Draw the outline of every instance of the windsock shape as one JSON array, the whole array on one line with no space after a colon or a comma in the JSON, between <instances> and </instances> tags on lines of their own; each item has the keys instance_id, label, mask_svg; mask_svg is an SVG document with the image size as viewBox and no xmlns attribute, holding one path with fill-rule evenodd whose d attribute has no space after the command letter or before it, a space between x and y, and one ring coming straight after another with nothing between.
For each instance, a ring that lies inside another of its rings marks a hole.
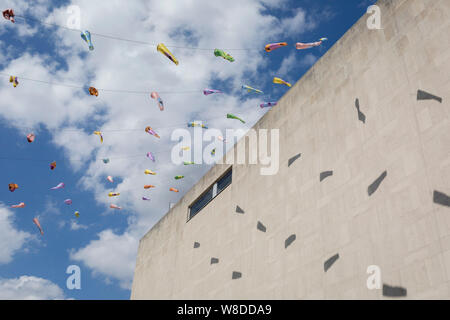
<instances>
[{"instance_id":1,"label":"windsock shape","mask_svg":"<svg viewBox=\"0 0 450 320\"><path fill-rule=\"evenodd\" d=\"M163 54L164 55L177 65L180 63L178 61L173 55L167 48L163 43L159 43L157 46L157 51Z\"/></svg>"},{"instance_id":2,"label":"windsock shape","mask_svg":"<svg viewBox=\"0 0 450 320\"><path fill-rule=\"evenodd\" d=\"M174 178L175 180L179 180L184 178L184 176L175 176Z\"/></svg>"},{"instance_id":3,"label":"windsock shape","mask_svg":"<svg viewBox=\"0 0 450 320\"><path fill-rule=\"evenodd\" d=\"M44 235L44 233L39 221L37 218L34 218L33 221L33 223L37 226L39 230L41 235Z\"/></svg>"},{"instance_id":4,"label":"windsock shape","mask_svg":"<svg viewBox=\"0 0 450 320\"><path fill-rule=\"evenodd\" d=\"M194 122L190 122L186 125L188 125L188 127L202 127L200 128L208 129L208 127L206 125L200 124Z\"/></svg>"},{"instance_id":5,"label":"windsock shape","mask_svg":"<svg viewBox=\"0 0 450 320\"><path fill-rule=\"evenodd\" d=\"M122 208L114 204L112 204L111 203L110 208L114 209L121 210Z\"/></svg>"},{"instance_id":6,"label":"windsock shape","mask_svg":"<svg viewBox=\"0 0 450 320\"><path fill-rule=\"evenodd\" d=\"M190 162L186 162L185 160L184 165L194 165L195 163L191 161Z\"/></svg>"},{"instance_id":7,"label":"windsock shape","mask_svg":"<svg viewBox=\"0 0 450 320\"><path fill-rule=\"evenodd\" d=\"M148 169L146 169L144 173L148 175L156 175L156 173Z\"/></svg>"},{"instance_id":8,"label":"windsock shape","mask_svg":"<svg viewBox=\"0 0 450 320\"><path fill-rule=\"evenodd\" d=\"M145 185L144 188L145 189L155 188L155 186L153 185Z\"/></svg>"},{"instance_id":9,"label":"windsock shape","mask_svg":"<svg viewBox=\"0 0 450 320\"><path fill-rule=\"evenodd\" d=\"M66 186L65 185L64 183L61 183L56 186L52 188L51 189L51 190L55 190L62 189Z\"/></svg>"},{"instance_id":10,"label":"windsock shape","mask_svg":"<svg viewBox=\"0 0 450 320\"><path fill-rule=\"evenodd\" d=\"M90 95L98 97L96 96L100 95L98 94L98 90L94 87L89 87L89 90L88 88Z\"/></svg>"},{"instance_id":11,"label":"windsock shape","mask_svg":"<svg viewBox=\"0 0 450 320\"><path fill-rule=\"evenodd\" d=\"M25 207L25 203L23 202L20 203L16 205L11 205L11 208L24 208Z\"/></svg>"},{"instance_id":12,"label":"windsock shape","mask_svg":"<svg viewBox=\"0 0 450 320\"><path fill-rule=\"evenodd\" d=\"M31 133L27 135L27 141L30 143L34 142L35 138L35 135L32 133Z\"/></svg>"},{"instance_id":13,"label":"windsock shape","mask_svg":"<svg viewBox=\"0 0 450 320\"><path fill-rule=\"evenodd\" d=\"M77 211L76 210L74 214L78 219L80 217L80 213Z\"/></svg>"},{"instance_id":14,"label":"windsock shape","mask_svg":"<svg viewBox=\"0 0 450 320\"><path fill-rule=\"evenodd\" d=\"M12 9L7 9L2 12L4 18L7 20L12 21L10 22L15 23L15 17L14 10Z\"/></svg>"},{"instance_id":15,"label":"windsock shape","mask_svg":"<svg viewBox=\"0 0 450 320\"><path fill-rule=\"evenodd\" d=\"M148 152L147 155L148 158L154 162L155 162L155 158L153 154L151 153L153 152Z\"/></svg>"},{"instance_id":16,"label":"windsock shape","mask_svg":"<svg viewBox=\"0 0 450 320\"><path fill-rule=\"evenodd\" d=\"M100 139L101 143L103 143L103 137L101 132L99 131L93 131L95 132L92 134L97 135L101 138Z\"/></svg>"},{"instance_id":17,"label":"windsock shape","mask_svg":"<svg viewBox=\"0 0 450 320\"><path fill-rule=\"evenodd\" d=\"M230 61L228 62L233 62L236 60L233 57L222 50L220 49L215 49L214 51L214 55L217 57L222 57L224 59Z\"/></svg>"},{"instance_id":18,"label":"windsock shape","mask_svg":"<svg viewBox=\"0 0 450 320\"><path fill-rule=\"evenodd\" d=\"M206 88L206 89L203 90L203 93L205 96L210 95L216 93L223 93L223 92L219 90L211 89Z\"/></svg>"},{"instance_id":19,"label":"windsock shape","mask_svg":"<svg viewBox=\"0 0 450 320\"><path fill-rule=\"evenodd\" d=\"M146 201L150 201L150 198L144 197L142 197L142 200Z\"/></svg>"},{"instance_id":20,"label":"windsock shape","mask_svg":"<svg viewBox=\"0 0 450 320\"><path fill-rule=\"evenodd\" d=\"M72 204L72 200L71 199L68 199L64 200L64 203L68 205L71 205Z\"/></svg>"},{"instance_id":21,"label":"windsock shape","mask_svg":"<svg viewBox=\"0 0 450 320\"><path fill-rule=\"evenodd\" d=\"M107 179L109 182L113 183L114 181L112 176L108 176Z\"/></svg>"},{"instance_id":22,"label":"windsock shape","mask_svg":"<svg viewBox=\"0 0 450 320\"><path fill-rule=\"evenodd\" d=\"M245 121L238 117L232 114L227 114L227 118L230 119L235 119L241 121L243 123L245 123Z\"/></svg>"},{"instance_id":23,"label":"windsock shape","mask_svg":"<svg viewBox=\"0 0 450 320\"><path fill-rule=\"evenodd\" d=\"M285 42L281 42L277 43L274 43L268 44L265 46L265 50L266 52L270 52L281 47L286 46L287 46L287 43Z\"/></svg>"},{"instance_id":24,"label":"windsock shape","mask_svg":"<svg viewBox=\"0 0 450 320\"><path fill-rule=\"evenodd\" d=\"M88 44L90 52L94 50L94 46L93 46L90 32L86 30L86 31L81 33L81 38Z\"/></svg>"},{"instance_id":25,"label":"windsock shape","mask_svg":"<svg viewBox=\"0 0 450 320\"><path fill-rule=\"evenodd\" d=\"M162 100L157 92L152 92L151 94L151 98L152 98L156 100L157 100L159 108L160 108L160 111L163 111L164 109L164 105Z\"/></svg>"},{"instance_id":26,"label":"windsock shape","mask_svg":"<svg viewBox=\"0 0 450 320\"><path fill-rule=\"evenodd\" d=\"M53 170L56 168L56 161L52 162L50 165L50 169Z\"/></svg>"},{"instance_id":27,"label":"windsock shape","mask_svg":"<svg viewBox=\"0 0 450 320\"><path fill-rule=\"evenodd\" d=\"M106 158L102 160L104 164L106 164L110 162L111 161L107 158Z\"/></svg>"},{"instance_id":28,"label":"windsock shape","mask_svg":"<svg viewBox=\"0 0 450 320\"><path fill-rule=\"evenodd\" d=\"M260 108L272 107L277 105L277 102L268 102L260 104Z\"/></svg>"},{"instance_id":29,"label":"windsock shape","mask_svg":"<svg viewBox=\"0 0 450 320\"><path fill-rule=\"evenodd\" d=\"M120 193L117 193L111 192L107 195L110 197L115 197L120 195Z\"/></svg>"},{"instance_id":30,"label":"windsock shape","mask_svg":"<svg viewBox=\"0 0 450 320\"><path fill-rule=\"evenodd\" d=\"M18 184L12 183L10 183L8 187L9 187L9 191L12 192L13 192L17 189L19 188Z\"/></svg>"},{"instance_id":31,"label":"windsock shape","mask_svg":"<svg viewBox=\"0 0 450 320\"><path fill-rule=\"evenodd\" d=\"M160 136L149 126L145 128L145 131L151 135L156 136L154 137L160 138Z\"/></svg>"},{"instance_id":32,"label":"windsock shape","mask_svg":"<svg viewBox=\"0 0 450 320\"><path fill-rule=\"evenodd\" d=\"M19 83L18 81L18 77L14 76L10 76L9 82L12 83L14 88L16 88Z\"/></svg>"},{"instance_id":33,"label":"windsock shape","mask_svg":"<svg viewBox=\"0 0 450 320\"><path fill-rule=\"evenodd\" d=\"M170 188L169 191L170 191L178 193L180 191L174 188Z\"/></svg>"},{"instance_id":34,"label":"windsock shape","mask_svg":"<svg viewBox=\"0 0 450 320\"><path fill-rule=\"evenodd\" d=\"M283 84L288 86L289 87L293 86L289 83L285 81L280 78L274 77L273 79L273 83L278 84Z\"/></svg>"},{"instance_id":35,"label":"windsock shape","mask_svg":"<svg viewBox=\"0 0 450 320\"><path fill-rule=\"evenodd\" d=\"M253 88L247 85L243 85L242 88L243 89L248 91L246 92L250 92L261 93L262 95L263 91Z\"/></svg>"}]
</instances>

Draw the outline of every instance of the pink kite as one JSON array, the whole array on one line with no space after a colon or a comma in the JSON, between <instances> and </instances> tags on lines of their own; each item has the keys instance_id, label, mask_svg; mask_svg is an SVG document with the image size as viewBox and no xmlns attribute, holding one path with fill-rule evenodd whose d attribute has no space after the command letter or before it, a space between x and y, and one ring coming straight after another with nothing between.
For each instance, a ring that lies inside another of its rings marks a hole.
<instances>
[{"instance_id":1,"label":"pink kite","mask_svg":"<svg viewBox=\"0 0 450 320\"><path fill-rule=\"evenodd\" d=\"M147 155L148 158L154 162L155 162L155 158L153 154L150 152L148 152Z\"/></svg>"},{"instance_id":2,"label":"pink kite","mask_svg":"<svg viewBox=\"0 0 450 320\"><path fill-rule=\"evenodd\" d=\"M64 203L68 205L71 205L72 204L72 200L71 199L68 199L64 200Z\"/></svg>"},{"instance_id":3,"label":"pink kite","mask_svg":"<svg viewBox=\"0 0 450 320\"><path fill-rule=\"evenodd\" d=\"M204 95L208 95L216 93L223 93L220 90L208 89L207 88L203 90Z\"/></svg>"},{"instance_id":4,"label":"pink kite","mask_svg":"<svg viewBox=\"0 0 450 320\"><path fill-rule=\"evenodd\" d=\"M160 136L149 126L145 128L145 131L151 135L156 136L154 137L160 138Z\"/></svg>"},{"instance_id":5,"label":"pink kite","mask_svg":"<svg viewBox=\"0 0 450 320\"><path fill-rule=\"evenodd\" d=\"M44 235L44 233L39 221L37 218L34 218L33 221L35 223L39 230L41 235Z\"/></svg>"},{"instance_id":6,"label":"pink kite","mask_svg":"<svg viewBox=\"0 0 450 320\"><path fill-rule=\"evenodd\" d=\"M35 138L35 135L32 133L31 133L27 135L27 141L30 143L34 142Z\"/></svg>"},{"instance_id":7,"label":"pink kite","mask_svg":"<svg viewBox=\"0 0 450 320\"><path fill-rule=\"evenodd\" d=\"M323 43L323 41L327 40L327 38L321 38L319 41L310 43L299 43L301 42L296 43L296 49L300 50L307 49L314 47L319 46Z\"/></svg>"},{"instance_id":8,"label":"pink kite","mask_svg":"<svg viewBox=\"0 0 450 320\"><path fill-rule=\"evenodd\" d=\"M51 188L51 190L55 190L62 189L66 186L65 185L64 183L61 183L59 184L55 187Z\"/></svg>"},{"instance_id":9,"label":"pink kite","mask_svg":"<svg viewBox=\"0 0 450 320\"><path fill-rule=\"evenodd\" d=\"M160 111L163 111L164 109L164 105L162 100L157 92L152 92L151 94L151 98L156 99L158 101L158 105L160 109Z\"/></svg>"},{"instance_id":10,"label":"pink kite","mask_svg":"<svg viewBox=\"0 0 450 320\"><path fill-rule=\"evenodd\" d=\"M114 181L113 182L113 177L112 176L108 176L107 179L109 182L113 183Z\"/></svg>"},{"instance_id":11,"label":"pink kite","mask_svg":"<svg viewBox=\"0 0 450 320\"><path fill-rule=\"evenodd\" d=\"M11 208L24 208L25 207L25 203L22 202L22 203L16 205L12 205Z\"/></svg>"},{"instance_id":12,"label":"pink kite","mask_svg":"<svg viewBox=\"0 0 450 320\"><path fill-rule=\"evenodd\" d=\"M265 50L266 52L270 52L281 47L286 46L287 46L287 43L285 42L281 42L277 43L274 43L268 44L265 46Z\"/></svg>"},{"instance_id":13,"label":"pink kite","mask_svg":"<svg viewBox=\"0 0 450 320\"><path fill-rule=\"evenodd\" d=\"M115 209L121 210L122 208L114 204L112 204L111 203L110 208Z\"/></svg>"}]
</instances>

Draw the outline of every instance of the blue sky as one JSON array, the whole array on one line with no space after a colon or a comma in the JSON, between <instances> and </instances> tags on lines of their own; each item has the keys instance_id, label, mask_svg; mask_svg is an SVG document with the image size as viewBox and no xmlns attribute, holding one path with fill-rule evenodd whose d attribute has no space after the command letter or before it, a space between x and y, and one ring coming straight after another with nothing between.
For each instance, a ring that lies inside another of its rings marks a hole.
<instances>
[{"instance_id":1,"label":"blue sky","mask_svg":"<svg viewBox=\"0 0 450 320\"><path fill-rule=\"evenodd\" d=\"M170 163L171 132L189 121L205 120L211 128L250 128L266 111L257 106L264 101L277 101L289 88L272 84L272 77L277 76L293 84L362 16L373 1L345 0L281 0L249 1L240 6L239 1L228 3L195 2L195 7L188 1L127 1L127 11L119 1L41 1L3 1L3 10L12 6L18 15L29 16L64 26L67 19L66 6L73 4L81 7L82 27L93 32L149 42L213 48L252 48L261 50L244 51L228 50L237 59L233 64L213 56L213 51L170 49L181 63L176 67L153 47L93 36L95 51L89 52L79 33L18 19L15 25L2 18L0 25L0 73L19 75L19 86L13 89L7 76L1 75L0 94L0 151L1 179L0 200L0 239L6 245L0 252L0 298L20 298L128 299L138 241L167 211L169 202L176 202L211 167L207 166L178 167ZM167 109L160 113L155 101L145 95L101 92L97 99L78 89L54 86L22 80L20 75L34 79L88 86L92 82L103 88L170 92L161 96ZM66 289L66 268L73 264L80 266L82 290ZM295 43L317 41L321 36L330 39L320 47L302 51L295 50ZM106 195L111 191L121 192L121 196L113 201L125 208L120 212L109 209L110 200ZM247 94L239 88L244 83L265 91L264 98ZM262 49L265 43L286 41L290 46L267 53ZM225 118L226 113L233 113L247 119L246 127ZM202 89L207 87L225 91L223 96L202 96ZM159 140L147 135L143 129L150 124L163 138ZM45 233L42 238L32 220L38 216ZM155 152L158 161L153 165L144 155L149 151ZM98 137L91 134L95 130L104 131L105 142L100 145ZM148 168L158 172L156 178L144 176L143 171ZM35 143L26 142L26 133L33 131L36 135ZM160 187L149 192L142 189L143 184L155 184ZM9 205L26 202L24 209L10 209ZM13 194L6 187L13 182L20 186ZM50 191L60 182L66 183L66 189ZM115 177L113 188L105 179L107 174ZM197 94L179 94L175 92L199 89ZM186 175L184 180L173 182L173 175ZM181 189L179 194L168 192L169 186ZM48 165L55 159L57 168L52 172ZM111 163L106 165L100 160L105 157L111 158ZM150 203L139 200L144 195L151 197ZM74 200L71 206L64 204L66 198ZM74 217L75 210L81 213L80 220Z\"/></svg>"}]
</instances>

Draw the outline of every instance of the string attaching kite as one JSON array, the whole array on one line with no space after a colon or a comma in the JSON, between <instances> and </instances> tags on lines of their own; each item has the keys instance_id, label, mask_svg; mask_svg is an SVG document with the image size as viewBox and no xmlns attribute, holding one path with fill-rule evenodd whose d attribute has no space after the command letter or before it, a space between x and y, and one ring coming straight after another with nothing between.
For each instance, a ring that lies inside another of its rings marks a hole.
<instances>
[{"instance_id":1,"label":"string attaching kite","mask_svg":"<svg viewBox=\"0 0 450 320\"><path fill-rule=\"evenodd\" d=\"M44 233L39 221L37 218L34 218L33 221L33 223L37 226L39 230L41 235L44 235Z\"/></svg>"},{"instance_id":2,"label":"string attaching kite","mask_svg":"<svg viewBox=\"0 0 450 320\"><path fill-rule=\"evenodd\" d=\"M56 161L53 161L50 165L50 169L53 170L56 168Z\"/></svg>"},{"instance_id":3,"label":"string attaching kite","mask_svg":"<svg viewBox=\"0 0 450 320\"><path fill-rule=\"evenodd\" d=\"M58 185L52 188L51 189L51 190L55 190L62 189L66 186L65 185L64 183L59 183Z\"/></svg>"},{"instance_id":4,"label":"string attaching kite","mask_svg":"<svg viewBox=\"0 0 450 320\"><path fill-rule=\"evenodd\" d=\"M156 138L160 138L160 136L149 126L145 128L145 131L151 135L155 136Z\"/></svg>"},{"instance_id":5,"label":"string attaching kite","mask_svg":"<svg viewBox=\"0 0 450 320\"><path fill-rule=\"evenodd\" d=\"M283 84L288 86L289 87L293 86L289 83L280 78L274 77L273 79L273 83L278 84Z\"/></svg>"},{"instance_id":6,"label":"string attaching kite","mask_svg":"<svg viewBox=\"0 0 450 320\"><path fill-rule=\"evenodd\" d=\"M90 32L86 30L83 34L83 31L81 34L81 38L88 44L90 52L94 50L94 46L93 46Z\"/></svg>"},{"instance_id":7,"label":"string attaching kite","mask_svg":"<svg viewBox=\"0 0 450 320\"><path fill-rule=\"evenodd\" d=\"M90 95L98 97L99 94L97 89L94 87L89 87L88 92L89 90Z\"/></svg>"},{"instance_id":8,"label":"string attaching kite","mask_svg":"<svg viewBox=\"0 0 450 320\"><path fill-rule=\"evenodd\" d=\"M253 88L247 85L243 85L242 88L242 89L247 90L247 92L261 93L262 95L263 91Z\"/></svg>"},{"instance_id":9,"label":"string attaching kite","mask_svg":"<svg viewBox=\"0 0 450 320\"><path fill-rule=\"evenodd\" d=\"M223 92L219 90L211 89L206 88L206 89L203 90L203 93L205 96L210 95L216 93L223 93Z\"/></svg>"},{"instance_id":10,"label":"string attaching kite","mask_svg":"<svg viewBox=\"0 0 450 320\"><path fill-rule=\"evenodd\" d=\"M285 46L287 46L287 43L285 42L281 42L277 43L274 43L268 44L265 46L265 50L266 52L270 52L278 48Z\"/></svg>"},{"instance_id":11,"label":"string attaching kite","mask_svg":"<svg viewBox=\"0 0 450 320\"><path fill-rule=\"evenodd\" d=\"M178 61L174 56L167 48L163 43L159 43L157 47L157 51L163 54L164 55L177 65L180 63Z\"/></svg>"},{"instance_id":12,"label":"string attaching kite","mask_svg":"<svg viewBox=\"0 0 450 320\"><path fill-rule=\"evenodd\" d=\"M25 207L25 203L23 202L20 203L16 205L11 205L11 208L24 208Z\"/></svg>"},{"instance_id":13,"label":"string attaching kite","mask_svg":"<svg viewBox=\"0 0 450 320\"><path fill-rule=\"evenodd\" d=\"M164 109L164 105L162 100L157 92L152 92L151 94L151 98L156 99L158 103L158 105L160 109L160 111L163 111Z\"/></svg>"},{"instance_id":14,"label":"string attaching kite","mask_svg":"<svg viewBox=\"0 0 450 320\"><path fill-rule=\"evenodd\" d=\"M236 60L233 57L222 50L220 49L215 49L214 51L214 55L217 57L222 57L224 59L230 61L228 62L233 62Z\"/></svg>"},{"instance_id":15,"label":"string attaching kite","mask_svg":"<svg viewBox=\"0 0 450 320\"><path fill-rule=\"evenodd\" d=\"M245 123L245 121L238 117L232 114L227 114L227 118L230 119L235 119L241 121L243 123Z\"/></svg>"},{"instance_id":16,"label":"string attaching kite","mask_svg":"<svg viewBox=\"0 0 450 320\"><path fill-rule=\"evenodd\" d=\"M15 17L14 10L12 9L7 9L2 12L4 18L12 22L13 23L15 23Z\"/></svg>"},{"instance_id":17,"label":"string attaching kite","mask_svg":"<svg viewBox=\"0 0 450 320\"><path fill-rule=\"evenodd\" d=\"M272 107L277 105L277 102L268 102L260 104L260 108Z\"/></svg>"},{"instance_id":18,"label":"string attaching kite","mask_svg":"<svg viewBox=\"0 0 450 320\"><path fill-rule=\"evenodd\" d=\"M98 135L100 138L101 143L103 143L103 137L101 132L99 131L94 131L93 134Z\"/></svg>"},{"instance_id":19,"label":"string attaching kite","mask_svg":"<svg viewBox=\"0 0 450 320\"><path fill-rule=\"evenodd\" d=\"M9 191L12 192L13 192L17 189L19 188L18 184L12 183L10 183L8 187L9 187Z\"/></svg>"},{"instance_id":20,"label":"string attaching kite","mask_svg":"<svg viewBox=\"0 0 450 320\"><path fill-rule=\"evenodd\" d=\"M30 143L34 142L35 138L35 135L33 133L29 133L27 136L27 141Z\"/></svg>"},{"instance_id":21,"label":"string attaching kite","mask_svg":"<svg viewBox=\"0 0 450 320\"><path fill-rule=\"evenodd\" d=\"M9 82L12 83L14 88L16 88L19 83L18 81L18 77L14 76L10 76Z\"/></svg>"},{"instance_id":22,"label":"string attaching kite","mask_svg":"<svg viewBox=\"0 0 450 320\"><path fill-rule=\"evenodd\" d=\"M156 173L148 169L147 168L144 172L145 174L150 175L156 175Z\"/></svg>"},{"instance_id":23,"label":"string attaching kite","mask_svg":"<svg viewBox=\"0 0 450 320\"><path fill-rule=\"evenodd\" d=\"M299 43L301 42L296 43L296 49L300 50L307 49L314 47L319 46L323 43L321 42L328 40L327 38L322 38L318 40L320 41L309 43Z\"/></svg>"}]
</instances>

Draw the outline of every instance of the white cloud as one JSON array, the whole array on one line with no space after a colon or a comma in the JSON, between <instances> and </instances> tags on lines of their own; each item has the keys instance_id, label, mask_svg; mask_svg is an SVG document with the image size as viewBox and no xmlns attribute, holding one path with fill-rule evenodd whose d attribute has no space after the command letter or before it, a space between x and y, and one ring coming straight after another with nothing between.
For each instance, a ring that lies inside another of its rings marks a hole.
<instances>
[{"instance_id":1,"label":"white cloud","mask_svg":"<svg viewBox=\"0 0 450 320\"><path fill-rule=\"evenodd\" d=\"M71 220L71 222L70 229L75 231L78 230L84 230L88 229L88 226L87 226L80 224L73 220Z\"/></svg>"},{"instance_id":2,"label":"white cloud","mask_svg":"<svg viewBox=\"0 0 450 320\"><path fill-rule=\"evenodd\" d=\"M59 286L48 280L32 276L21 276L20 278L8 279L0 279L0 300L60 300L64 299L64 295L63 291Z\"/></svg>"},{"instance_id":3,"label":"white cloud","mask_svg":"<svg viewBox=\"0 0 450 320\"><path fill-rule=\"evenodd\" d=\"M218 128L242 128L240 122L226 119L226 113L232 113L244 117L247 122L244 128L249 128L266 112L257 107L261 100L248 94L242 101L236 93L242 93L241 85L263 86L265 80L257 72L268 63L263 50L255 51L225 50L237 59L232 63L215 57L212 50L192 50L168 47L181 62L177 67L152 46L140 45L93 36L94 51L90 52L78 32L45 28L45 32L55 40L57 55L52 57L44 55L24 53L7 62L4 73L19 75L20 86L14 88L6 81L0 82L0 116L23 133L34 130L39 140L38 126L43 125L52 132L52 142L63 151L74 170L83 173L77 186L91 192L96 201L107 209L112 200L124 208L121 212L129 215L128 226L121 235L109 229L100 232L86 247L72 250L71 258L82 262L98 274L118 279L122 287L130 287L139 239L167 212L169 202L175 202L208 170L208 166L175 166L170 162L171 132L178 127L185 128L188 121L210 119L207 126ZM189 0L167 1L132 1L123 11L123 0L100 1L76 0L66 5L78 5L81 9L82 28L93 32L169 45L206 48L263 48L267 39L275 39L286 33L297 34L311 30L316 25L302 9L295 10L291 18L280 19L267 13L265 6L274 7L285 5L286 1L268 0L228 1L224 7L224 2L205 0L193 2ZM100 90L100 97L92 97L82 90L21 80L20 75L57 83L78 84L100 88L146 91L159 91L165 105L165 112L160 112L155 101L148 95L112 93ZM33 8L50 23L67 24L67 7L60 7L46 17L47 3L41 0L41 8ZM227 94L204 97L201 90L206 87L222 89L214 79L222 81L231 88ZM144 132L144 127L151 125L162 137L158 140ZM104 143L100 144L98 137L91 134L95 129L104 132ZM155 152L157 160L155 165L144 156L149 151ZM120 198L109 199L107 193L113 190L120 192ZM143 171L148 168L158 172L156 176L144 176ZM167 92L197 90L196 94L172 94ZM142 188L146 183L158 186L153 190L147 191ZM117 182L112 185L104 179L110 174ZM179 174L186 175L184 180L174 181L172 177ZM168 191L171 186L180 189L180 195ZM101 158L110 158L111 162L106 165L102 163ZM139 200L145 195L151 198L150 202ZM24 0L13 6L26 7ZM116 131L134 128L138 131ZM65 61L62 69L59 60ZM80 228L72 223L71 228ZM14 100L14 108L9 107Z\"/></svg>"},{"instance_id":4,"label":"white cloud","mask_svg":"<svg viewBox=\"0 0 450 320\"><path fill-rule=\"evenodd\" d=\"M2 244L0 247L0 264L5 264L11 262L14 254L18 251L22 249L25 243L29 240L31 236L29 233L18 230L14 225L14 213L2 204L0 202L0 243Z\"/></svg>"}]
</instances>

